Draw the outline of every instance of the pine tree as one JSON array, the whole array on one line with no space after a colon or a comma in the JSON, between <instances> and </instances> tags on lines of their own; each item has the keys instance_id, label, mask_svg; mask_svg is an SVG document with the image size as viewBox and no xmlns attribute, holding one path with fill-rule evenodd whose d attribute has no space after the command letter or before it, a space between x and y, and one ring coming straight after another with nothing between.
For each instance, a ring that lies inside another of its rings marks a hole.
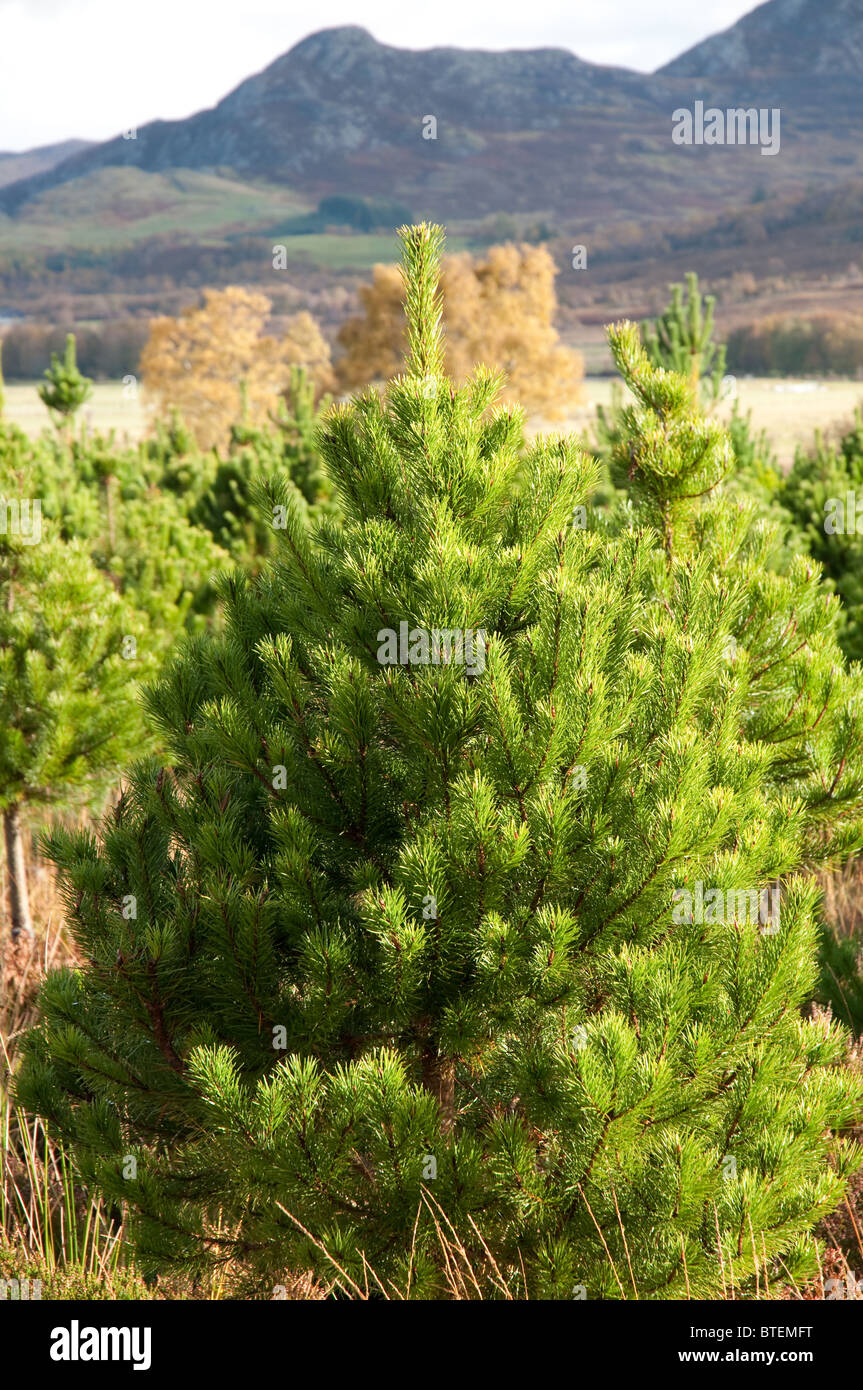
<instances>
[{"instance_id":1,"label":"pine tree","mask_svg":"<svg viewBox=\"0 0 863 1390\"><path fill-rule=\"evenodd\" d=\"M6 491L0 500L5 524L0 537L0 810L3 816L12 939L32 932L24 844L24 823L28 810L84 799L104 785L106 773L128 762L142 735L133 660L140 633L139 620L94 567L83 544L62 542L38 512L28 515L26 526L21 523L22 500ZM38 506L38 499L27 499L28 505ZM10 514L18 523L9 527Z\"/></svg>"},{"instance_id":2,"label":"pine tree","mask_svg":"<svg viewBox=\"0 0 863 1390\"><path fill-rule=\"evenodd\" d=\"M699 289L697 273L689 272L686 276L686 299L684 303L684 286L678 283L671 286L672 299L666 309L653 321L645 321L641 326L641 337L649 359L654 366L661 366L687 377L693 389L702 388L708 399L717 399L721 393L727 350L713 340L715 299L712 295L703 297Z\"/></svg>"},{"instance_id":3,"label":"pine tree","mask_svg":"<svg viewBox=\"0 0 863 1390\"><path fill-rule=\"evenodd\" d=\"M47 382L39 388L38 394L49 411L59 416L61 423L68 422L92 394L92 382L81 374L76 364L75 335L69 333L62 362L56 353L52 353L50 367L43 372Z\"/></svg>"},{"instance_id":4,"label":"pine tree","mask_svg":"<svg viewBox=\"0 0 863 1390\"><path fill-rule=\"evenodd\" d=\"M863 525L858 520L858 513L863 513L863 420L858 412L856 421L835 445L827 442L819 432L811 449L798 448L792 467L781 482L777 497L801 533L803 546L820 562L843 601L842 647L850 659L863 660Z\"/></svg>"},{"instance_id":5,"label":"pine tree","mask_svg":"<svg viewBox=\"0 0 863 1390\"><path fill-rule=\"evenodd\" d=\"M272 554L277 543L272 514L262 511L259 499L260 485L268 478L281 479L295 487L309 508L323 506L331 511L324 489L316 432L322 410L330 403L327 396L316 406L314 384L302 367L292 366L288 385L276 411L271 413L266 426L256 425L245 418L231 425L229 446L224 455L218 455L212 472L188 511L191 523L210 532L216 542L230 553L235 562L254 571Z\"/></svg>"},{"instance_id":6,"label":"pine tree","mask_svg":"<svg viewBox=\"0 0 863 1390\"><path fill-rule=\"evenodd\" d=\"M725 379L726 348L715 340L714 296L702 297L695 272L686 275L686 301L683 284L671 285L672 299L658 318L641 323L639 336L650 364L686 377L693 393L696 413L712 413L722 398ZM727 428L734 464L727 472L728 481L739 493L755 498L776 523L793 534L792 543L800 542L799 533L778 499L783 479L765 431L755 432L750 412L742 413L736 396ZM629 436L623 412L626 404L621 381L613 381L610 405L597 405L593 444L598 457L606 466ZM604 475L594 504L606 506L616 499L615 489Z\"/></svg>"},{"instance_id":7,"label":"pine tree","mask_svg":"<svg viewBox=\"0 0 863 1390\"><path fill-rule=\"evenodd\" d=\"M777 787L793 791L804 812L807 863L831 863L853 850L859 830L860 750L856 702L863 687L857 666L846 675L838 639L843 618L840 601L822 585L820 565L802 549L789 560L785 520L774 523L758 504L741 496L734 486L735 457L730 435L702 413L691 379L651 365L633 324L621 324L608 331L613 356L635 404L623 410L624 438L613 455L612 476L628 493L628 505L621 514L624 525L631 526L633 513L661 536L667 564L657 580L655 602L674 605L678 598L677 560L688 566L705 562L746 595L740 617L729 629L724 651L745 691L744 724L751 740L783 745L775 773Z\"/></svg>"},{"instance_id":8,"label":"pine tree","mask_svg":"<svg viewBox=\"0 0 863 1390\"><path fill-rule=\"evenodd\" d=\"M47 432L35 441L14 426L0 423L0 490L18 487L18 479L26 475L28 492L39 498L42 517L53 522L61 539L84 541L92 560L148 626L139 643L136 671L146 678L184 630L197 630L217 620L214 575L229 563L229 555L215 544L208 532L188 521L181 496L154 485L162 469L139 450L117 447L112 439L92 434L69 440Z\"/></svg>"},{"instance_id":9,"label":"pine tree","mask_svg":"<svg viewBox=\"0 0 863 1390\"><path fill-rule=\"evenodd\" d=\"M697 417L690 381L649 367L632 328L618 331L614 350L636 396L627 469L632 504L604 527L573 524L595 488L597 466L568 438L537 438L523 455L521 411L497 404L500 379L482 367L458 390L443 377L438 228L402 229L408 349L404 375L328 414L320 445L343 515L307 531L296 494L275 484L266 502L286 508L277 561L254 579L237 572L223 581L228 631L188 643L147 704L170 748L170 764L139 763L98 840L80 831L51 836L83 967L48 977L18 1094L65 1139L84 1178L126 1208L139 1257L152 1270L220 1265L260 1291L309 1266L346 1289L379 1282L415 1297L473 1296L465 1259L488 1290L535 1298L740 1296L813 1270L813 1224L839 1202L857 1154L840 1132L860 1116L861 1095L837 1027L802 1016L815 981L815 889L806 866L861 842L860 675L844 673L832 633L836 613L810 570L777 577L758 564L768 540L744 508L695 501L720 495L728 441Z\"/></svg>"}]
</instances>

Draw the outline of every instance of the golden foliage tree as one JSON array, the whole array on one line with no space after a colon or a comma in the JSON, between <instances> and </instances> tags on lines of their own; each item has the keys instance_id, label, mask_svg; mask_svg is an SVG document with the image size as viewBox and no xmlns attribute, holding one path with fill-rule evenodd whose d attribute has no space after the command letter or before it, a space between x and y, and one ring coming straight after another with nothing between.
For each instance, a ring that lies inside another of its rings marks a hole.
<instances>
[{"instance_id":1,"label":"golden foliage tree","mask_svg":"<svg viewBox=\"0 0 863 1390\"><path fill-rule=\"evenodd\" d=\"M561 342L553 323L557 305L554 287L555 265L546 247L510 244L492 247L483 260L464 252L446 259L442 279L446 336L446 372L461 383L478 361L506 372L505 398L519 401L532 411L553 418L579 399L584 366L581 355ZM342 389L352 390L378 379L387 379L399 372L405 349L405 322L402 304L402 286L398 267L379 265L374 268L373 283L359 289L362 312L344 323L338 339L345 352L336 367Z\"/></svg>"},{"instance_id":2,"label":"golden foliage tree","mask_svg":"<svg viewBox=\"0 0 863 1390\"><path fill-rule=\"evenodd\" d=\"M275 406L289 379L292 365L304 366L320 392L332 386L329 346L313 316L304 311L291 318L281 339L263 333L271 312L271 302L265 295L234 286L222 290L205 290L203 306L186 309L178 318L162 317L153 321L140 364L143 383L162 411L177 409L203 448L225 444L231 425L245 412L249 424L261 423Z\"/></svg>"}]
</instances>

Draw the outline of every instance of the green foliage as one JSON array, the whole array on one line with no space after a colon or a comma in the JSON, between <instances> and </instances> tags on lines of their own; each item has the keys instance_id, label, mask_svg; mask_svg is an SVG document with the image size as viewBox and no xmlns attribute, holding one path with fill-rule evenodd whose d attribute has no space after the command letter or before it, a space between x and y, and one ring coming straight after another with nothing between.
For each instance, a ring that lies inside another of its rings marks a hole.
<instances>
[{"instance_id":1,"label":"green foliage","mask_svg":"<svg viewBox=\"0 0 863 1390\"><path fill-rule=\"evenodd\" d=\"M76 364L75 345L75 335L70 333L67 337L65 352L62 361L56 353L52 353L51 364L44 373L47 382L39 388L38 395L50 412L54 412L64 421L72 417L92 394L92 382L81 374Z\"/></svg>"},{"instance_id":2,"label":"green foliage","mask_svg":"<svg viewBox=\"0 0 863 1390\"><path fill-rule=\"evenodd\" d=\"M665 311L653 321L645 321L641 326L641 339L651 364L680 374L687 378L694 388L700 386L707 400L715 400L720 396L725 368L725 348L713 341L715 298L710 295L703 298L698 286L698 277L693 271L686 275L686 300L682 284L671 285L671 300Z\"/></svg>"},{"instance_id":3,"label":"green foliage","mask_svg":"<svg viewBox=\"0 0 863 1390\"><path fill-rule=\"evenodd\" d=\"M331 223L348 225L359 231L391 230L400 223L410 219L410 212L402 203L388 199L366 199L354 196L338 195L329 195L319 201L317 212L323 226Z\"/></svg>"},{"instance_id":4,"label":"green foliage","mask_svg":"<svg viewBox=\"0 0 863 1390\"><path fill-rule=\"evenodd\" d=\"M733 458L730 441L724 427L706 418L697 407L694 379L661 366L652 365L634 324L620 323L608 331L614 362L635 398L635 404L622 406L619 421L619 437L611 456L611 480L626 491L642 518L661 535L670 565L673 534L679 533L686 520L696 512L698 503L732 470Z\"/></svg>"},{"instance_id":5,"label":"green foliage","mask_svg":"<svg viewBox=\"0 0 863 1390\"><path fill-rule=\"evenodd\" d=\"M159 468L138 450L116 448L112 440L98 436L67 439L49 433L34 441L13 426L0 426L0 486L25 474L31 494L39 498L43 516L56 523L62 539L84 543L94 563L139 615L145 626L141 642L141 661L158 662L184 630L198 630L216 618L217 598L213 576L229 562L229 555L214 543L209 533L188 521L180 496L154 486Z\"/></svg>"},{"instance_id":6,"label":"green foliage","mask_svg":"<svg viewBox=\"0 0 863 1390\"><path fill-rule=\"evenodd\" d=\"M232 425L228 454L216 461L203 488L189 510L190 521L205 529L246 569L255 570L275 551L277 542L272 511L267 512L261 502L261 488L267 479L283 481L291 490L296 489L306 506L328 508L316 435L321 416L329 401L325 398L316 408L314 386L302 367L292 367L290 382L277 414L271 417L270 427L262 429L242 422Z\"/></svg>"},{"instance_id":7,"label":"green foliage","mask_svg":"<svg viewBox=\"0 0 863 1390\"><path fill-rule=\"evenodd\" d=\"M808 868L844 855L863 840L862 677L845 672L835 640L836 606L802 560L784 575L769 567L777 535L721 483L733 459L727 436L697 413L692 380L650 365L632 325L616 329L612 346L633 399L617 459L629 497L600 531L570 524L595 491L598 467L567 437L538 438L522 454L522 412L496 404L500 379L482 367L458 390L442 376L439 228L402 229L409 350L404 376L329 412L319 442L343 518L307 524L299 494L284 478L269 485L267 499L287 516L274 561L255 576L225 575L226 632L191 639L147 697L171 763L139 762L102 834L56 832L51 838L83 967L49 975L18 1087L22 1102L48 1119L90 1185L125 1206L139 1257L151 1271L225 1264L262 1290L299 1268L365 1285L368 1271L419 1298L447 1295L437 1218L478 1266L488 1253L514 1295L675 1298L751 1293L764 1265L776 1282L811 1272L811 1228L840 1201L858 1154L840 1132L860 1117L861 1085L847 1066L843 1031L801 1015L816 982L816 892ZM399 627L484 632L482 664L394 662L380 644ZM767 925L739 904L771 887L782 905ZM724 894L723 911L685 908L700 883Z\"/></svg>"},{"instance_id":8,"label":"green foliage","mask_svg":"<svg viewBox=\"0 0 863 1390\"><path fill-rule=\"evenodd\" d=\"M140 745L143 730L137 697L135 648L142 635L141 621L96 569L82 543L62 541L43 518L39 539L0 533L0 808L22 804L60 804L97 789L106 772L123 765Z\"/></svg>"},{"instance_id":9,"label":"green foliage","mask_svg":"<svg viewBox=\"0 0 863 1390\"><path fill-rule=\"evenodd\" d=\"M297 215L279 224L278 230L285 236L292 236L324 233L329 226L345 226L359 233L368 233L380 230L392 231L399 223L410 220L410 211L398 200L382 198L364 198L359 196L333 194L320 199L316 211Z\"/></svg>"},{"instance_id":10,"label":"green foliage","mask_svg":"<svg viewBox=\"0 0 863 1390\"><path fill-rule=\"evenodd\" d=\"M694 393L692 409L698 416L704 408L709 414L722 397L725 366L725 349L713 340L715 300L711 295L702 300L695 273L686 275L686 300L682 284L672 285L672 298L664 312L652 321L643 322L638 334L651 366L685 376ZM734 464L724 471L731 488L758 501L771 518L787 529L792 524L777 501L781 475L765 432L754 433L750 414L743 416L736 403L726 430ZM593 446L604 468L594 506L606 507L626 495L626 488L614 486L613 463L629 445L629 426L624 416L625 398L619 381L613 385L610 407L597 406Z\"/></svg>"},{"instance_id":11,"label":"green foliage","mask_svg":"<svg viewBox=\"0 0 863 1390\"><path fill-rule=\"evenodd\" d=\"M778 498L803 537L807 550L821 565L843 601L840 641L849 658L863 660L863 521L857 522L857 506L863 511L863 419L858 412L856 421L836 445L830 444L819 434L812 450L797 449L793 465L782 482Z\"/></svg>"}]
</instances>

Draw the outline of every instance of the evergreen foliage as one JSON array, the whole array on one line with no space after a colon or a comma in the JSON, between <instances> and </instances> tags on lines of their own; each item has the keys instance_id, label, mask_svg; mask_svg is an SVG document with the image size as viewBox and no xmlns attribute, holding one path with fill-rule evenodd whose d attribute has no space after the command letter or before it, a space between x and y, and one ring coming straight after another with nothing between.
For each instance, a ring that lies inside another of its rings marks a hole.
<instances>
[{"instance_id":1,"label":"evergreen foliage","mask_svg":"<svg viewBox=\"0 0 863 1390\"><path fill-rule=\"evenodd\" d=\"M0 499L5 524L0 534L0 805L4 826L12 938L31 930L23 839L23 816L30 808L88 799L103 787L106 774L128 762L140 745L143 728L137 697L136 646L142 635L141 621L94 567L82 543L64 543L43 518L36 527L9 526L10 504L14 502L20 519L21 496L6 487Z\"/></svg>"},{"instance_id":2,"label":"evergreen foliage","mask_svg":"<svg viewBox=\"0 0 863 1390\"><path fill-rule=\"evenodd\" d=\"M836 444L828 443L820 433L812 450L797 449L793 465L782 482L778 498L803 536L805 546L821 565L843 600L841 642L846 654L853 660L863 660L863 520L858 521L858 511L863 518L863 419L858 412L856 420Z\"/></svg>"},{"instance_id":3,"label":"evergreen foliage","mask_svg":"<svg viewBox=\"0 0 863 1390\"><path fill-rule=\"evenodd\" d=\"M148 628L140 644L139 673L152 675L158 662L184 630L198 630L215 620L217 602L214 576L229 563L229 555L215 544L208 532L187 520L181 498L154 485L157 467L142 462L140 450L122 449L100 436L65 439L47 434L33 441L15 426L0 424L0 486L17 486L16 480L26 475L31 495L39 498L43 517L55 523L61 539L83 543L97 567L145 621Z\"/></svg>"},{"instance_id":4,"label":"evergreen foliage","mask_svg":"<svg viewBox=\"0 0 863 1390\"><path fill-rule=\"evenodd\" d=\"M281 398L278 412L270 416L269 427L265 429L242 420L231 427L229 449L217 462L200 494L189 510L190 521L206 529L243 567L254 571L274 552L275 542L272 513L268 517L260 506L260 488L266 479L280 479L298 490L307 507L326 506L316 435L318 423L329 402L327 397L316 407L314 384L303 368L293 366L285 395Z\"/></svg>"},{"instance_id":5,"label":"evergreen foliage","mask_svg":"<svg viewBox=\"0 0 863 1390\"><path fill-rule=\"evenodd\" d=\"M657 319L641 323L640 338L650 364L686 377L694 393L696 413L712 414L722 396L725 366L725 348L714 340L714 297L702 298L695 272L686 275L686 300L683 284L672 285L672 299ZM743 414L736 399L726 427L734 464L725 470L726 486L738 496L757 501L762 512L777 524L786 537L785 547L777 549L774 559L784 569L792 554L806 545L792 517L781 503L782 475L765 431L754 431L750 412ZM592 445L603 467L593 505L605 508L626 498L628 488L615 486L610 472L612 463L628 445L630 437L624 415L627 402L620 381L614 381L610 406L597 405Z\"/></svg>"},{"instance_id":6,"label":"evergreen foliage","mask_svg":"<svg viewBox=\"0 0 863 1390\"><path fill-rule=\"evenodd\" d=\"M699 415L692 379L650 365L632 325L617 328L611 344L633 398L617 463L630 498L600 529L570 524L596 488L597 467L569 438L536 438L523 457L521 410L497 404L500 379L481 367L458 389L443 377L438 228L403 228L408 355L403 376L328 413L320 446L344 519L307 525L296 489L276 481L266 496L288 516L272 566L222 579L227 631L190 641L147 698L171 763L140 762L99 838L82 831L51 835L83 968L48 976L18 1095L65 1139L85 1179L127 1209L139 1256L151 1270L222 1263L259 1290L304 1267L367 1284L368 1270L416 1298L446 1295L437 1221L456 1234L477 1267L489 1258L515 1296L679 1298L751 1293L765 1268L776 1282L813 1271L812 1225L840 1201L857 1151L840 1133L860 1117L861 1092L838 1027L802 1016L816 979L816 892L807 868L845 854L862 840L861 675L845 672L835 640L836 606L804 560L779 576L768 565L775 534L720 483L733 461L727 436ZM482 663L424 662L423 631L485 632ZM416 661L382 662L382 637L405 622ZM769 927L739 904L772 886L782 903ZM699 883L723 894L723 911L685 909Z\"/></svg>"},{"instance_id":7,"label":"evergreen foliage","mask_svg":"<svg viewBox=\"0 0 863 1390\"><path fill-rule=\"evenodd\" d=\"M726 361L726 348L713 340L715 297L711 295L703 297L699 289L697 274L690 272L686 275L685 298L683 284L671 285L671 302L654 321L645 321L641 327L641 338L649 359L654 366L661 366L685 376L693 388L701 388L708 400L718 399L721 393Z\"/></svg>"},{"instance_id":8,"label":"evergreen foliage","mask_svg":"<svg viewBox=\"0 0 863 1390\"><path fill-rule=\"evenodd\" d=\"M70 333L67 337L65 350L62 362L57 353L51 353L51 366L44 371L45 384L39 387L38 394L49 411L59 416L61 421L65 421L75 414L92 394L92 382L81 374L76 364L75 335Z\"/></svg>"}]
</instances>

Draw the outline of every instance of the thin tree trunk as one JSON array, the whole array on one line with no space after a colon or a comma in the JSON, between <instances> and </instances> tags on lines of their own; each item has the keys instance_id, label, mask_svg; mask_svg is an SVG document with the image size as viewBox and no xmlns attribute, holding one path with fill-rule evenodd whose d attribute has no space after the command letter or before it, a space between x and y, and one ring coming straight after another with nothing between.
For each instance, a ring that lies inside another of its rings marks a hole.
<instances>
[{"instance_id":1,"label":"thin tree trunk","mask_svg":"<svg viewBox=\"0 0 863 1390\"><path fill-rule=\"evenodd\" d=\"M3 811L3 823L8 885L8 897L11 920L11 934L13 942L23 934L33 936L33 928L30 910L23 837L19 807L15 804Z\"/></svg>"},{"instance_id":2,"label":"thin tree trunk","mask_svg":"<svg viewBox=\"0 0 863 1390\"><path fill-rule=\"evenodd\" d=\"M455 1060L432 1051L427 1051L423 1054L422 1065L422 1078L424 1087L434 1095L440 1106L442 1113L442 1128L445 1133L451 1131L455 1123Z\"/></svg>"},{"instance_id":3,"label":"thin tree trunk","mask_svg":"<svg viewBox=\"0 0 863 1390\"><path fill-rule=\"evenodd\" d=\"M108 542L112 557L116 547L116 542L113 487L115 481L113 475L108 475L105 479L106 515Z\"/></svg>"}]
</instances>

